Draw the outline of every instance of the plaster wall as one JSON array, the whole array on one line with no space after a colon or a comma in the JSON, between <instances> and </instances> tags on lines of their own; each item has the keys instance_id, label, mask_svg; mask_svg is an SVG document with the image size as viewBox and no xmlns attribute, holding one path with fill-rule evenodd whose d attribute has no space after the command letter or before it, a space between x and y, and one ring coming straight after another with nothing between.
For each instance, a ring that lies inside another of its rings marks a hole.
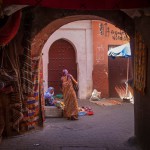
<instances>
[{"instance_id":1,"label":"plaster wall","mask_svg":"<svg viewBox=\"0 0 150 150\"><path fill-rule=\"evenodd\" d=\"M85 21L87 20L83 21L78 21L70 23L65 25L60 28L49 37L42 50L43 56L43 63L44 87L44 91L46 91L48 87L48 53L50 48L53 43L54 42L59 39L64 39L72 44L74 48L76 53L77 71L77 75L79 86L79 90L78 95L80 99L85 99L89 97L90 97L92 91L93 85L92 79L93 61L93 45L92 38L91 21Z\"/></svg>"}]
</instances>

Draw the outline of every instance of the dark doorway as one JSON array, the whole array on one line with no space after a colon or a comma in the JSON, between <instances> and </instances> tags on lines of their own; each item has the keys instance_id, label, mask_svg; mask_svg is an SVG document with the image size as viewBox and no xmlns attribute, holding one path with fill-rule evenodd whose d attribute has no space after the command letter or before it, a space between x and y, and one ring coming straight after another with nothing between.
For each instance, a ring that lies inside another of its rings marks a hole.
<instances>
[{"instance_id":1,"label":"dark doorway","mask_svg":"<svg viewBox=\"0 0 150 150\"><path fill-rule=\"evenodd\" d=\"M125 82L127 79L127 63L128 59L126 58L117 57L114 59L110 57L108 57L109 79L109 97L118 97L119 99L119 96L115 88L116 87L120 87L125 89ZM131 57L129 60L129 71L128 76L129 74L129 79L133 78L132 77L131 70L132 72ZM108 50L111 48L113 48L118 46L120 45L109 45Z\"/></svg>"}]
</instances>

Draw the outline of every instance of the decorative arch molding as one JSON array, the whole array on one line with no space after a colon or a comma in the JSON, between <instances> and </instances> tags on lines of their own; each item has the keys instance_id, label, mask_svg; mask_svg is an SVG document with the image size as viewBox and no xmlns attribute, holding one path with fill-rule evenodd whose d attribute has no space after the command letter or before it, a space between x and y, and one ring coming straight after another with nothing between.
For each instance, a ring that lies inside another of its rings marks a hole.
<instances>
[{"instance_id":1,"label":"decorative arch molding","mask_svg":"<svg viewBox=\"0 0 150 150\"><path fill-rule=\"evenodd\" d=\"M70 33L70 27L68 31L67 29L69 28L65 27L64 28L65 30L62 29L58 30L51 35L44 45L43 50L42 48L43 57L43 61L44 81L44 91L45 89L45 92L48 87L48 72L47 67L49 59L48 60L48 55L47 55L52 44L56 41L60 39L62 39L66 41L72 45L75 51L76 60L77 66L77 79L79 83L79 89L78 96L83 99L85 99L90 92L91 94L92 86L92 79L93 61L93 55L87 55L87 52L90 53L88 52L92 53L92 43L91 39L86 42L84 37L86 36L84 35L91 37L91 32L86 33L86 31L84 27L83 27L78 30L77 30L71 34ZM79 43L79 38L75 38L78 36L82 37L81 38ZM82 73L79 72L79 70L82 70ZM91 89L89 91L89 87L90 85ZM88 45L88 49L86 48ZM84 90L84 91L82 90L83 88ZM88 91L88 92L86 91L87 89ZM69 26L71 26L70 24Z\"/></svg>"},{"instance_id":2,"label":"decorative arch molding","mask_svg":"<svg viewBox=\"0 0 150 150\"><path fill-rule=\"evenodd\" d=\"M35 25L33 24L34 30L33 28L32 39L33 40L31 45L32 51L32 56L39 56L45 43L52 34L58 29L62 26L71 22L81 20L104 20L115 25L117 27L125 31L130 37L133 36L134 27L133 20L128 15L123 12L119 10L106 11L102 10L98 11L83 11L63 10L57 10L42 8L38 8L34 10L35 17L34 20ZM41 23L41 16L43 21Z\"/></svg>"},{"instance_id":3,"label":"decorative arch molding","mask_svg":"<svg viewBox=\"0 0 150 150\"><path fill-rule=\"evenodd\" d=\"M62 40L67 41L71 46L72 44L72 47L74 48L76 59L76 63L77 61L77 50L76 46L71 39L70 39L63 37L56 40ZM42 49L42 51L43 51L43 50Z\"/></svg>"},{"instance_id":4,"label":"decorative arch molding","mask_svg":"<svg viewBox=\"0 0 150 150\"><path fill-rule=\"evenodd\" d=\"M52 35L47 39L47 40L42 49L42 53L43 55L46 59L46 63L48 63L48 55L47 55L49 52L50 48L54 42L56 42L58 40L64 40L71 44L73 47L75 51L76 57L76 63L77 61L77 48L75 47L77 47L73 42L71 39L66 38L56 35L58 36ZM46 56L47 57L44 56L45 54Z\"/></svg>"}]
</instances>

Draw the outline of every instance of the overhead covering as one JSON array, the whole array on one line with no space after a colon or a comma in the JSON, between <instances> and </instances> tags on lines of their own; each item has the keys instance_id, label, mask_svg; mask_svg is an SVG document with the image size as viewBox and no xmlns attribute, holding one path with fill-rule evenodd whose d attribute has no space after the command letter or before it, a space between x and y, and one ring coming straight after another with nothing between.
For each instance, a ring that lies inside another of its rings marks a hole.
<instances>
[{"instance_id":1,"label":"overhead covering","mask_svg":"<svg viewBox=\"0 0 150 150\"><path fill-rule=\"evenodd\" d=\"M128 96L128 82L129 78L128 80L129 72L129 58L131 55L131 53L130 44L128 43L123 45L110 49L108 52L108 56L109 56L113 58L118 57L128 58L127 63L127 78L125 83L126 85L126 99Z\"/></svg>"},{"instance_id":2,"label":"overhead covering","mask_svg":"<svg viewBox=\"0 0 150 150\"><path fill-rule=\"evenodd\" d=\"M108 52L108 56L110 56L114 58L117 57L130 57L131 55L131 53L130 44L128 43L114 48L111 48Z\"/></svg>"},{"instance_id":3,"label":"overhead covering","mask_svg":"<svg viewBox=\"0 0 150 150\"><path fill-rule=\"evenodd\" d=\"M5 24L1 29L0 27L0 46L3 46L9 43L14 37L18 31L20 25L21 17L21 11L17 11L17 12L10 16Z\"/></svg>"},{"instance_id":4,"label":"overhead covering","mask_svg":"<svg viewBox=\"0 0 150 150\"><path fill-rule=\"evenodd\" d=\"M143 8L150 7L150 1L148 0L143 0L139 1L135 0L130 1L126 0L107 0L4 0L3 2L5 6L16 4L21 5L30 5L35 6L35 5L47 7L54 8L71 9L91 9L95 10L104 9L104 10L109 9L114 9L112 10L120 9L124 9L139 8Z\"/></svg>"},{"instance_id":5,"label":"overhead covering","mask_svg":"<svg viewBox=\"0 0 150 150\"><path fill-rule=\"evenodd\" d=\"M10 16L11 15L21 9L28 6L29 5L11 5L9 6L4 8L3 11L4 15Z\"/></svg>"}]
</instances>

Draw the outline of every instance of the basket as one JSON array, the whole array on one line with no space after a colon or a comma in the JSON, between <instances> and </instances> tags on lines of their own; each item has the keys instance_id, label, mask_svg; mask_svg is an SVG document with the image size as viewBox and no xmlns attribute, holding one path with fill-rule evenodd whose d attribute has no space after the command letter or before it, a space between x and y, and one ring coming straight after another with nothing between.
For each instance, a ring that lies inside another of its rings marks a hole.
<instances>
[{"instance_id":1,"label":"basket","mask_svg":"<svg viewBox=\"0 0 150 150\"><path fill-rule=\"evenodd\" d=\"M50 117L59 118L63 116L63 113L62 109L57 108L56 106L47 106L43 107L45 108L45 117Z\"/></svg>"}]
</instances>

